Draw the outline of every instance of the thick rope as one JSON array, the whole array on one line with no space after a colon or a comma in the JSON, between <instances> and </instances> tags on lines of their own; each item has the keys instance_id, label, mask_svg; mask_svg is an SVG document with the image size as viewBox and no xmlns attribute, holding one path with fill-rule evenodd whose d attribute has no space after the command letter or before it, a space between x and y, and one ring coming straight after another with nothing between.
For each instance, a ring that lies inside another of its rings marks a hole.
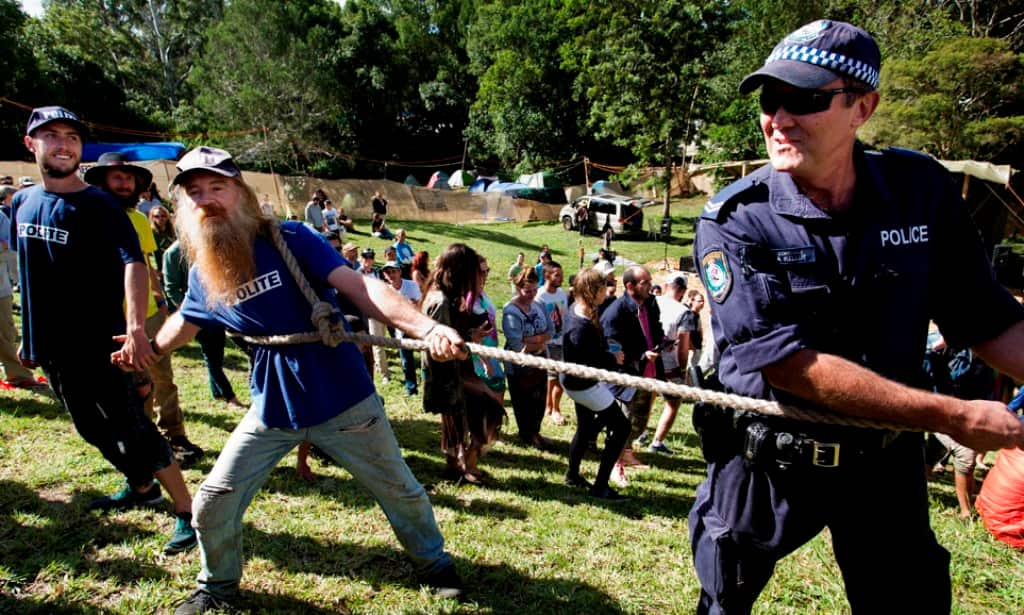
<instances>
[{"instance_id":1,"label":"thick rope","mask_svg":"<svg viewBox=\"0 0 1024 615\"><path fill-rule=\"evenodd\" d=\"M478 356L496 359L520 366L530 367L572 375L580 378L624 386L677 397L688 402L702 402L720 407L801 421L897 431L921 431L917 428L820 411L811 411L793 406L648 378L554 360L534 355L465 342L465 348ZM240 336L247 342L259 345L279 345L303 343L323 343L332 347L344 342L413 350L429 351L429 345L426 341L407 338L398 339L345 331L339 323L331 323L331 316L339 312L316 295L281 235L279 225L271 226L273 240L298 286L313 308L311 319L316 331L272 336Z\"/></svg>"}]
</instances>

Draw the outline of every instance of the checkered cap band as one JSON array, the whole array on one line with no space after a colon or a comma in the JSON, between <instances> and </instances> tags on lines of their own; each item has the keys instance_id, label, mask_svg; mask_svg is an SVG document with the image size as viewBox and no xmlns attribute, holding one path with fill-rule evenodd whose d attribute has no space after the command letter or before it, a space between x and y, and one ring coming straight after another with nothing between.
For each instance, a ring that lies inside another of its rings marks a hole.
<instances>
[{"instance_id":1,"label":"checkered cap band","mask_svg":"<svg viewBox=\"0 0 1024 615\"><path fill-rule=\"evenodd\" d=\"M826 51L812 47L801 45L788 45L777 49L767 58L765 65L782 60L799 61L816 65L848 75L869 85L873 88L877 88L879 81L879 73L877 69L863 62L838 53Z\"/></svg>"}]
</instances>

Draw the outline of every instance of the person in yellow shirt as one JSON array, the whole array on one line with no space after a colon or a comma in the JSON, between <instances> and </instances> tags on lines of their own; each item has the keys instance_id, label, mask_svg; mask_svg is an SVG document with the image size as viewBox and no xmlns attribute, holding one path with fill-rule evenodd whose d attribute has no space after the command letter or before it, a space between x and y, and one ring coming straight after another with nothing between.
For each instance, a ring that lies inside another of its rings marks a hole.
<instances>
[{"instance_id":1,"label":"person in yellow shirt","mask_svg":"<svg viewBox=\"0 0 1024 615\"><path fill-rule=\"evenodd\" d=\"M152 176L150 171L140 166L130 164L122 153L110 152L101 156L96 164L85 173L85 181L110 193L122 204L138 235L141 249L145 257L150 283L145 329L148 336L153 337L167 318L167 303L162 292L153 256L157 249L157 244L147 217L135 208L140 192L151 184ZM203 450L188 439L185 430L183 414L179 401L178 389L174 381L171 357L167 353L147 371L152 383L152 395L148 395L149 382L141 382L140 390L148 396L145 402L147 415L156 416L157 425L170 444L180 464L187 468L203 455Z\"/></svg>"}]
</instances>

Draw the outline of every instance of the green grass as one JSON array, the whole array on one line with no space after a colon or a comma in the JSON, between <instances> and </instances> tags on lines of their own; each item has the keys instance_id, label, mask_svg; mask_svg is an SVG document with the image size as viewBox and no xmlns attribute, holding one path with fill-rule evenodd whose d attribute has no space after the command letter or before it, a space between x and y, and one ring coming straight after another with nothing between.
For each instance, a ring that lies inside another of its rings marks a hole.
<instances>
[{"instance_id":1,"label":"green grass","mask_svg":"<svg viewBox=\"0 0 1024 615\"><path fill-rule=\"evenodd\" d=\"M415 584L410 566L375 501L343 470L312 462L319 480L307 484L295 478L293 453L274 472L246 515L245 610L269 613L691 613L699 590L690 557L686 517L704 468L685 406L668 443L677 456L651 459L652 469L631 473L630 502L612 505L596 502L560 484L573 427L544 425L544 433L557 441L557 451L543 454L517 445L510 408L506 436L480 463L493 477L487 488L459 487L437 481L443 466L437 417L422 413L418 398L406 399L395 379L381 388L393 426L413 471L428 488L447 544L471 590L467 603L438 600ZM65 412L46 398L18 391L0 396L0 613L164 613L191 591L200 565L198 552L168 558L159 552L174 524L166 509L101 515L85 511L88 500L121 487L120 475L76 435ZM941 542L952 552L955 613L1024 613L1024 566L1020 554L993 540L979 522L959 523L949 473L931 483L933 524ZM782 562L758 604L758 613L848 612L842 586L826 532ZM519 249L533 258L540 243L549 243L560 260L572 262L578 237L549 224L462 226L405 222L413 247L435 253L452 241L466 241L488 255L496 271L506 269ZM190 436L212 454L184 475L192 491L196 490L241 414L209 399L204 368L196 345L190 345L175 354L174 363ZM627 257L644 262L662 259L661 244L622 241L614 246ZM237 391L244 391L245 358L233 348L229 353L229 374ZM499 305L510 296L503 271L487 287ZM696 214L698 205L683 203L674 210L677 231ZM670 260L688 252L688 237L670 249ZM589 456L582 471L593 477L597 460ZM571 404L565 399L562 410L572 422ZM588 252L599 241L588 237Z\"/></svg>"}]
</instances>

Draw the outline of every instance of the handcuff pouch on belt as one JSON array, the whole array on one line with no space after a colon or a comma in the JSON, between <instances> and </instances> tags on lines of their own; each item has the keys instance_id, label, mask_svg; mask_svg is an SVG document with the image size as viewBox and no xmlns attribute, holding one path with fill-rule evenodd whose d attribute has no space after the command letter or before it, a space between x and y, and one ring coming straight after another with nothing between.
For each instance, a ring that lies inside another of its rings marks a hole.
<instances>
[{"instance_id":1,"label":"handcuff pouch on belt","mask_svg":"<svg viewBox=\"0 0 1024 615\"><path fill-rule=\"evenodd\" d=\"M747 468L777 468L784 471L794 466L804 467L833 468L839 467L841 447L840 442L822 442L803 435L789 432L777 431L763 421L753 420L746 424L743 434L743 447L742 454Z\"/></svg>"},{"instance_id":2,"label":"handcuff pouch on belt","mask_svg":"<svg viewBox=\"0 0 1024 615\"><path fill-rule=\"evenodd\" d=\"M769 423L750 414L716 407L709 404L697 403L694 407L693 424L700 438L701 449L706 461L711 462L725 461L738 454L742 456L747 467L764 469L775 468L786 470L794 466L805 467L836 468L840 465L841 444L837 442L825 442L816 440L802 434L776 430Z\"/></svg>"}]
</instances>

